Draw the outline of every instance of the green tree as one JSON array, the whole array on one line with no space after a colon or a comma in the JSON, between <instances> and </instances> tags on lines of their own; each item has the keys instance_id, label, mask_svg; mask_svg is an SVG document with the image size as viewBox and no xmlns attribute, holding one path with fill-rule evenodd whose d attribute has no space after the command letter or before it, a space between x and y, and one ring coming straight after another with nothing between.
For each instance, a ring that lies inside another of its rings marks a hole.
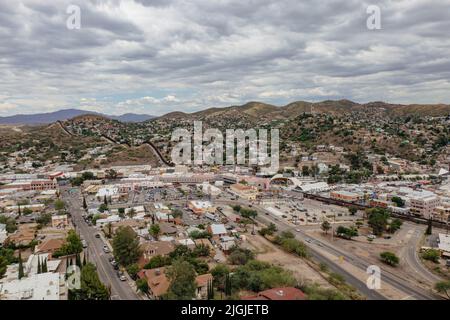
<instances>
[{"instance_id":1,"label":"green tree","mask_svg":"<svg viewBox=\"0 0 450 320\"><path fill-rule=\"evenodd\" d=\"M441 281L436 283L435 286L436 291L447 296L447 299L450 299L450 280L446 280L448 281Z\"/></svg>"},{"instance_id":2,"label":"green tree","mask_svg":"<svg viewBox=\"0 0 450 320\"><path fill-rule=\"evenodd\" d=\"M81 270L80 283L81 281L80 289L70 290L69 293L69 300L109 300L110 296L109 290L106 287L100 280L97 273L95 266L91 263L87 263Z\"/></svg>"},{"instance_id":3,"label":"green tree","mask_svg":"<svg viewBox=\"0 0 450 320\"><path fill-rule=\"evenodd\" d=\"M76 256L76 263L75 261L77 267L81 268L82 266L81 258L79 253L77 253Z\"/></svg>"},{"instance_id":4,"label":"green tree","mask_svg":"<svg viewBox=\"0 0 450 320\"><path fill-rule=\"evenodd\" d=\"M136 262L139 258L141 254L140 246L138 237L131 227L128 226L124 227L119 227L117 230L112 243L114 255L117 261L123 266L127 266Z\"/></svg>"},{"instance_id":5,"label":"green tree","mask_svg":"<svg viewBox=\"0 0 450 320\"><path fill-rule=\"evenodd\" d=\"M251 219L256 218L257 214L258 213L254 210L243 208L240 211L241 216L245 218L249 218Z\"/></svg>"},{"instance_id":6,"label":"green tree","mask_svg":"<svg viewBox=\"0 0 450 320\"><path fill-rule=\"evenodd\" d=\"M64 209L65 208L65 204L63 200L57 199L54 203L55 210L60 211Z\"/></svg>"},{"instance_id":7,"label":"green tree","mask_svg":"<svg viewBox=\"0 0 450 320\"><path fill-rule=\"evenodd\" d=\"M270 223L268 227L264 228L263 227L260 231L259 229L259 234L263 236L268 235L273 235L277 230L276 224Z\"/></svg>"},{"instance_id":8,"label":"green tree","mask_svg":"<svg viewBox=\"0 0 450 320\"><path fill-rule=\"evenodd\" d=\"M27 207L25 207L23 211L24 216L25 215L29 215L33 213L32 209L31 209Z\"/></svg>"},{"instance_id":9,"label":"green tree","mask_svg":"<svg viewBox=\"0 0 450 320\"><path fill-rule=\"evenodd\" d=\"M136 279L138 273L140 269L138 264L134 263L135 264L128 265L126 268L127 271L131 278Z\"/></svg>"},{"instance_id":10,"label":"green tree","mask_svg":"<svg viewBox=\"0 0 450 320\"><path fill-rule=\"evenodd\" d=\"M5 215L0 215L0 223L6 225L6 230L8 233L12 233L16 231L17 229L17 227L16 222L14 218L3 216Z\"/></svg>"},{"instance_id":11,"label":"green tree","mask_svg":"<svg viewBox=\"0 0 450 320\"><path fill-rule=\"evenodd\" d=\"M70 230L67 237L65 242L60 249L55 252L54 256L56 257L68 255L78 254L82 252L83 248L82 242L79 236L74 230Z\"/></svg>"},{"instance_id":12,"label":"green tree","mask_svg":"<svg viewBox=\"0 0 450 320\"><path fill-rule=\"evenodd\" d=\"M403 223L400 219L396 218L394 219L393 219L389 225L389 230L391 233L395 233L396 231L400 229L400 228Z\"/></svg>"},{"instance_id":13,"label":"green tree","mask_svg":"<svg viewBox=\"0 0 450 320\"><path fill-rule=\"evenodd\" d=\"M42 264L42 273L47 273L48 271L47 258L45 258Z\"/></svg>"},{"instance_id":14,"label":"green tree","mask_svg":"<svg viewBox=\"0 0 450 320\"><path fill-rule=\"evenodd\" d=\"M439 263L440 255L440 254L439 250L433 249L428 249L423 252L421 256L422 256L423 259L431 261L435 263Z\"/></svg>"},{"instance_id":15,"label":"green tree","mask_svg":"<svg viewBox=\"0 0 450 320\"><path fill-rule=\"evenodd\" d=\"M87 210L88 207L87 204L85 197L83 197L83 206L84 210Z\"/></svg>"},{"instance_id":16,"label":"green tree","mask_svg":"<svg viewBox=\"0 0 450 320\"><path fill-rule=\"evenodd\" d=\"M321 229L327 234L328 232L331 228L331 224L326 220L321 224Z\"/></svg>"},{"instance_id":17,"label":"green tree","mask_svg":"<svg viewBox=\"0 0 450 320\"><path fill-rule=\"evenodd\" d=\"M386 209L382 208L374 208L368 210L368 223L369 225L372 229L374 234L380 236L385 231L388 224L388 220L390 216L388 211Z\"/></svg>"},{"instance_id":18,"label":"green tree","mask_svg":"<svg viewBox=\"0 0 450 320\"><path fill-rule=\"evenodd\" d=\"M357 207L353 206L350 206L348 209L351 215L355 215L356 214L358 210Z\"/></svg>"},{"instance_id":19,"label":"green tree","mask_svg":"<svg viewBox=\"0 0 450 320\"><path fill-rule=\"evenodd\" d=\"M156 239L158 239L159 236L161 232L160 226L157 224L152 224L149 229L149 233Z\"/></svg>"},{"instance_id":20,"label":"green tree","mask_svg":"<svg viewBox=\"0 0 450 320\"><path fill-rule=\"evenodd\" d=\"M132 208L127 211L127 215L129 218L133 218L136 214L136 210L133 208Z\"/></svg>"},{"instance_id":21,"label":"green tree","mask_svg":"<svg viewBox=\"0 0 450 320\"><path fill-rule=\"evenodd\" d=\"M52 215L49 213L41 213L36 219L36 221L39 225L44 226L48 225L51 221L51 219Z\"/></svg>"},{"instance_id":22,"label":"green tree","mask_svg":"<svg viewBox=\"0 0 450 320\"><path fill-rule=\"evenodd\" d=\"M99 206L98 211L102 213L103 213L103 212L108 210L108 206L105 204L103 203Z\"/></svg>"},{"instance_id":23,"label":"green tree","mask_svg":"<svg viewBox=\"0 0 450 320\"><path fill-rule=\"evenodd\" d=\"M310 168L308 166L304 165L303 167L302 165L302 176L309 176L310 174Z\"/></svg>"},{"instance_id":24,"label":"green tree","mask_svg":"<svg viewBox=\"0 0 450 320\"><path fill-rule=\"evenodd\" d=\"M209 280L207 284L207 299L209 300L213 300L214 298L214 292L213 281L211 280Z\"/></svg>"},{"instance_id":25,"label":"green tree","mask_svg":"<svg viewBox=\"0 0 450 320\"><path fill-rule=\"evenodd\" d=\"M387 252L384 252L380 253L380 257L381 261L389 265L394 266L398 265L399 261L399 259L394 253L386 251Z\"/></svg>"},{"instance_id":26,"label":"green tree","mask_svg":"<svg viewBox=\"0 0 450 320\"><path fill-rule=\"evenodd\" d=\"M148 283L146 279L140 279L136 280L136 286L138 290L145 294L147 294L149 290L149 288Z\"/></svg>"},{"instance_id":27,"label":"green tree","mask_svg":"<svg viewBox=\"0 0 450 320\"><path fill-rule=\"evenodd\" d=\"M183 212L179 209L174 209L174 211L173 209L171 213L173 217L174 218L181 218L183 216Z\"/></svg>"},{"instance_id":28,"label":"green tree","mask_svg":"<svg viewBox=\"0 0 450 320\"><path fill-rule=\"evenodd\" d=\"M24 276L24 271L23 264L21 256L21 252L19 250L19 254L18 259L19 259L18 270L18 278L19 280L23 278Z\"/></svg>"},{"instance_id":29,"label":"green tree","mask_svg":"<svg viewBox=\"0 0 450 320\"><path fill-rule=\"evenodd\" d=\"M166 266L171 264L172 260L170 256L167 256L157 255L153 257L152 257L148 263L144 266L144 269L152 269L161 267Z\"/></svg>"},{"instance_id":30,"label":"green tree","mask_svg":"<svg viewBox=\"0 0 450 320\"><path fill-rule=\"evenodd\" d=\"M249 260L254 259L254 253L251 251L247 249L236 247L235 247L230 250L230 253L228 257L228 261L232 264L237 265L242 265L246 264Z\"/></svg>"},{"instance_id":31,"label":"green tree","mask_svg":"<svg viewBox=\"0 0 450 320\"><path fill-rule=\"evenodd\" d=\"M217 264L212 270L211 268L211 273L213 277L214 283L216 287L223 291L225 286L225 281L226 277L230 272L230 270L228 266L224 264Z\"/></svg>"},{"instance_id":32,"label":"green tree","mask_svg":"<svg viewBox=\"0 0 450 320\"><path fill-rule=\"evenodd\" d=\"M87 172L83 172L81 177L83 181L88 180L94 180L95 177L93 173L88 171Z\"/></svg>"},{"instance_id":33,"label":"green tree","mask_svg":"<svg viewBox=\"0 0 450 320\"><path fill-rule=\"evenodd\" d=\"M42 273L42 271L41 260L39 256L38 257L38 261L37 272L38 274Z\"/></svg>"},{"instance_id":34,"label":"green tree","mask_svg":"<svg viewBox=\"0 0 450 320\"><path fill-rule=\"evenodd\" d=\"M169 289L168 288L167 298L171 300L190 300L194 298L196 294L196 275L195 271L193 267L189 262L181 260L177 260L172 263L172 266L166 269L166 274L170 282Z\"/></svg>"},{"instance_id":35,"label":"green tree","mask_svg":"<svg viewBox=\"0 0 450 320\"><path fill-rule=\"evenodd\" d=\"M106 178L112 180L117 179L118 175L118 173L113 169L110 169L106 170Z\"/></svg>"},{"instance_id":36,"label":"green tree","mask_svg":"<svg viewBox=\"0 0 450 320\"><path fill-rule=\"evenodd\" d=\"M403 208L405 206L405 202L402 198L397 196L393 196L391 200L391 201L395 203L397 207L399 207Z\"/></svg>"},{"instance_id":37,"label":"green tree","mask_svg":"<svg viewBox=\"0 0 450 320\"><path fill-rule=\"evenodd\" d=\"M0 247L0 278L2 278L6 272L8 264L16 263L18 262L18 258L14 256L14 250L9 248Z\"/></svg>"},{"instance_id":38,"label":"green tree","mask_svg":"<svg viewBox=\"0 0 450 320\"><path fill-rule=\"evenodd\" d=\"M351 239L353 237L358 236L358 232L356 228L352 227L348 228L343 226L339 226L336 231L336 234L340 237L347 239Z\"/></svg>"},{"instance_id":39,"label":"green tree","mask_svg":"<svg viewBox=\"0 0 450 320\"><path fill-rule=\"evenodd\" d=\"M425 234L427 235L431 235L432 233L432 219L430 219L432 218L428 219L428 223L427 228Z\"/></svg>"},{"instance_id":40,"label":"green tree","mask_svg":"<svg viewBox=\"0 0 450 320\"><path fill-rule=\"evenodd\" d=\"M224 292L226 296L231 296L232 292L232 287L230 274L228 272L225 277L225 279Z\"/></svg>"}]
</instances>

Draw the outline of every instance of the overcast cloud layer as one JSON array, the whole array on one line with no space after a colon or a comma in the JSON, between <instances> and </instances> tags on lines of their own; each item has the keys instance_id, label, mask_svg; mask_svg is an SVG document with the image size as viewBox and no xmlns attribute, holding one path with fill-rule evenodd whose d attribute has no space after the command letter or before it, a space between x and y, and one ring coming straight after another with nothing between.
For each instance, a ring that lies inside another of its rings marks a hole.
<instances>
[{"instance_id":1,"label":"overcast cloud layer","mask_svg":"<svg viewBox=\"0 0 450 320\"><path fill-rule=\"evenodd\" d=\"M345 98L360 102L380 100L397 103L450 103L450 0L307 0L87 0L83 1L49 0L0 0L0 115L45 112L66 108L79 108L113 114L136 112L158 115L177 110L188 112L206 108L240 104L255 100L281 105L296 100L314 101ZM382 30L368 30L366 26L367 8L371 4L381 7ZM71 3L81 7L81 30L70 30L66 28L67 8Z\"/></svg>"}]
</instances>

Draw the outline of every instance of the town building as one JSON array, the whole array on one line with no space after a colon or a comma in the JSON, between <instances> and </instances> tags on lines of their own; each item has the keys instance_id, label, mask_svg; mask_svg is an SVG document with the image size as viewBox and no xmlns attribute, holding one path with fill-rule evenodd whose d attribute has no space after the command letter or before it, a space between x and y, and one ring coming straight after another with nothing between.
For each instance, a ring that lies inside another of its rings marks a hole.
<instances>
[{"instance_id":1,"label":"town building","mask_svg":"<svg viewBox=\"0 0 450 320\"><path fill-rule=\"evenodd\" d=\"M214 213L216 209L212 204L210 201L200 201L194 200L188 202L188 208L194 213L198 215L202 215L206 213Z\"/></svg>"},{"instance_id":2,"label":"town building","mask_svg":"<svg viewBox=\"0 0 450 320\"><path fill-rule=\"evenodd\" d=\"M258 189L255 187L246 185L238 183L230 186L230 191L239 197L250 201L256 200L258 193Z\"/></svg>"},{"instance_id":3,"label":"town building","mask_svg":"<svg viewBox=\"0 0 450 320\"><path fill-rule=\"evenodd\" d=\"M10 281L4 283L0 282L0 296L5 300L67 300L67 293L63 274L48 272L47 273L35 274L23 278Z\"/></svg>"},{"instance_id":4,"label":"town building","mask_svg":"<svg viewBox=\"0 0 450 320\"><path fill-rule=\"evenodd\" d=\"M55 228L63 229L69 226L69 222L68 215L54 215L51 220L52 224L52 227Z\"/></svg>"},{"instance_id":5,"label":"town building","mask_svg":"<svg viewBox=\"0 0 450 320\"><path fill-rule=\"evenodd\" d=\"M330 194L331 199L344 201L347 202L356 202L360 200L361 200L361 196L357 193L341 190L335 191L331 191Z\"/></svg>"}]
</instances>

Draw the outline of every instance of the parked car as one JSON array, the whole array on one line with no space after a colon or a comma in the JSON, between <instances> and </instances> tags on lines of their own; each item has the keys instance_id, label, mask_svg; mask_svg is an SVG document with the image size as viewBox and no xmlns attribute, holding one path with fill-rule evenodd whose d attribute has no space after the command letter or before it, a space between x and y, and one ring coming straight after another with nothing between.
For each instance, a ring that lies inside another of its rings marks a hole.
<instances>
[{"instance_id":1,"label":"parked car","mask_svg":"<svg viewBox=\"0 0 450 320\"><path fill-rule=\"evenodd\" d=\"M82 244L83 248L87 248L88 246L87 242L84 240L82 240Z\"/></svg>"},{"instance_id":2,"label":"parked car","mask_svg":"<svg viewBox=\"0 0 450 320\"><path fill-rule=\"evenodd\" d=\"M95 236L96 238L100 238L100 234L98 233L96 233Z\"/></svg>"},{"instance_id":3,"label":"parked car","mask_svg":"<svg viewBox=\"0 0 450 320\"><path fill-rule=\"evenodd\" d=\"M110 251L107 245L105 245L103 246L103 250L105 253L109 253Z\"/></svg>"},{"instance_id":4,"label":"parked car","mask_svg":"<svg viewBox=\"0 0 450 320\"><path fill-rule=\"evenodd\" d=\"M126 281L126 278L123 272L121 271L119 271L118 270L117 275L121 281Z\"/></svg>"}]
</instances>

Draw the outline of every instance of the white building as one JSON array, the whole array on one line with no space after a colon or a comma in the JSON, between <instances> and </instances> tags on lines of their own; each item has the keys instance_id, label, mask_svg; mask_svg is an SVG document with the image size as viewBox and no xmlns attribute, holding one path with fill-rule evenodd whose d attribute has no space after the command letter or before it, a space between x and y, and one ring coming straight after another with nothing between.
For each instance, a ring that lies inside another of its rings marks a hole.
<instances>
[{"instance_id":1,"label":"white building","mask_svg":"<svg viewBox=\"0 0 450 320\"><path fill-rule=\"evenodd\" d=\"M450 235L440 233L439 236L439 242L438 246L442 253L442 255L448 258L450 258Z\"/></svg>"},{"instance_id":2,"label":"white building","mask_svg":"<svg viewBox=\"0 0 450 320\"><path fill-rule=\"evenodd\" d=\"M297 187L302 191L307 193L311 193L328 191L330 190L330 186L325 182L314 182L316 183L302 184Z\"/></svg>"},{"instance_id":3,"label":"white building","mask_svg":"<svg viewBox=\"0 0 450 320\"><path fill-rule=\"evenodd\" d=\"M4 224L0 224L0 244L4 244L2 243L6 240L7 236L6 225Z\"/></svg>"},{"instance_id":4,"label":"white building","mask_svg":"<svg viewBox=\"0 0 450 320\"><path fill-rule=\"evenodd\" d=\"M111 197L118 194L119 190L119 188L115 186L111 186L107 187L103 187L99 189L95 196L98 198Z\"/></svg>"},{"instance_id":5,"label":"white building","mask_svg":"<svg viewBox=\"0 0 450 320\"><path fill-rule=\"evenodd\" d=\"M54 273L48 272L46 273L36 274L26 277L2 283L0 283L0 294L4 300L67 300L66 288L64 280L64 275L60 275L59 273Z\"/></svg>"},{"instance_id":6,"label":"white building","mask_svg":"<svg viewBox=\"0 0 450 320\"><path fill-rule=\"evenodd\" d=\"M215 186L208 183L209 182L205 182L196 186L205 194L212 196L218 196L222 191L221 189Z\"/></svg>"},{"instance_id":7,"label":"white building","mask_svg":"<svg viewBox=\"0 0 450 320\"><path fill-rule=\"evenodd\" d=\"M415 215L418 215L427 219L431 217L435 208L440 205L440 199L437 195L433 194L423 194L421 195L417 195L410 197L410 212Z\"/></svg>"},{"instance_id":8,"label":"white building","mask_svg":"<svg viewBox=\"0 0 450 320\"><path fill-rule=\"evenodd\" d=\"M102 219L98 219L96 222L96 226L101 227L109 223L119 222L122 219L118 216L120 215L111 215L106 218Z\"/></svg>"}]
</instances>

